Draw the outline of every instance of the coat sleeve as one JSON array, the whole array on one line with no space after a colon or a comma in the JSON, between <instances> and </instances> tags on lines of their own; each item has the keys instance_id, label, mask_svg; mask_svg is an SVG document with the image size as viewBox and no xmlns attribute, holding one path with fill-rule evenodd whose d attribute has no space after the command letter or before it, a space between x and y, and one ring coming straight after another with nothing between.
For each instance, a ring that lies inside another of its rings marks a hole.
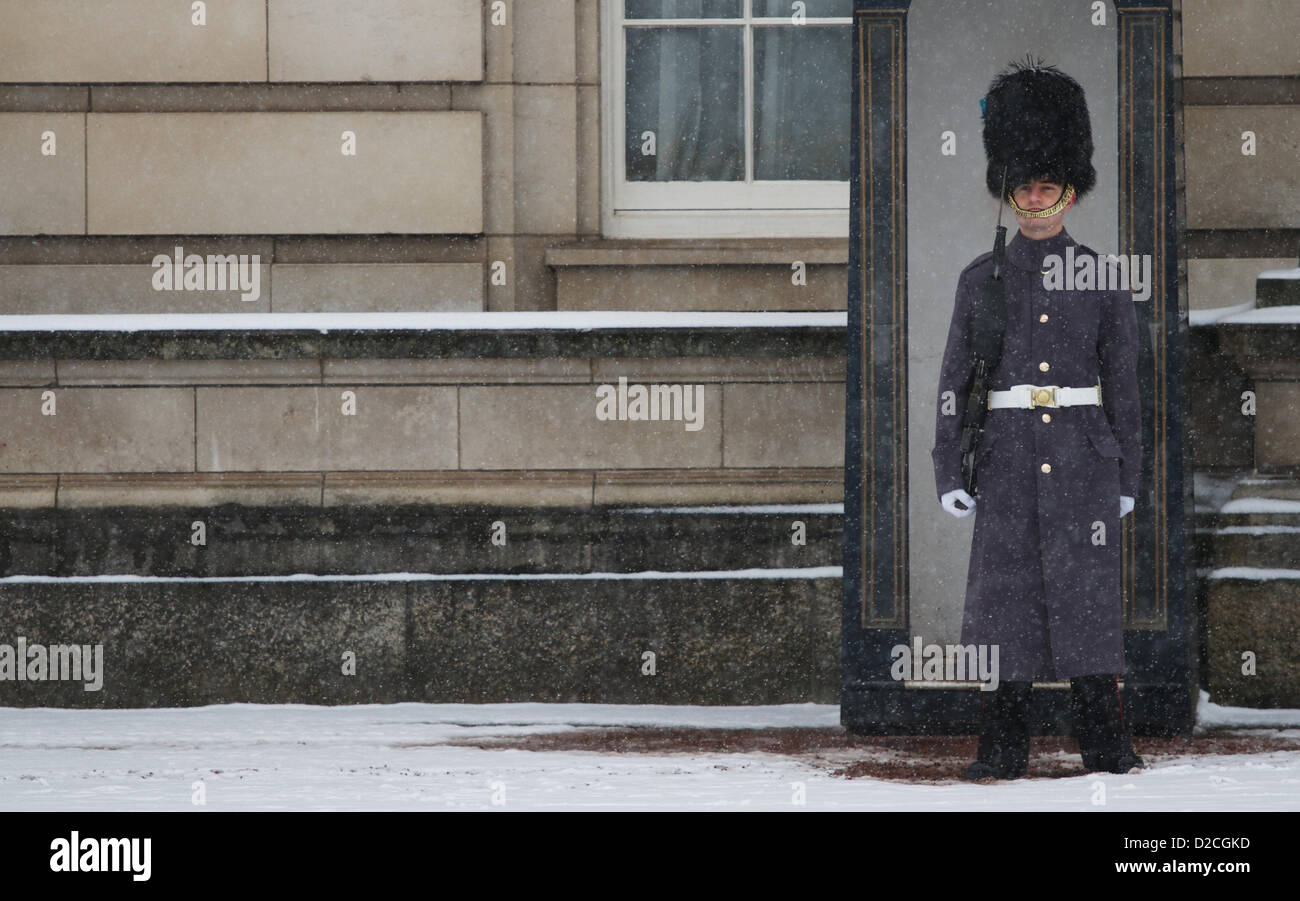
<instances>
[{"instance_id":1,"label":"coat sleeve","mask_svg":"<svg viewBox=\"0 0 1300 901\"><path fill-rule=\"evenodd\" d=\"M1140 397L1137 376L1137 365L1139 345L1137 319L1132 298L1128 292L1106 292L1099 326L1097 347L1102 394L1102 407L1123 455L1120 470L1121 494L1136 498L1142 461Z\"/></svg>"},{"instance_id":2,"label":"coat sleeve","mask_svg":"<svg viewBox=\"0 0 1300 901\"><path fill-rule=\"evenodd\" d=\"M936 408L935 442L932 451L932 459L936 482L937 494L940 498L947 492L964 487L961 470L961 451L960 447L961 427L968 396L973 380L969 341L969 321L973 301L967 269L959 279L947 341L940 370ZM945 404L945 392L953 392L954 399Z\"/></svg>"}]
</instances>

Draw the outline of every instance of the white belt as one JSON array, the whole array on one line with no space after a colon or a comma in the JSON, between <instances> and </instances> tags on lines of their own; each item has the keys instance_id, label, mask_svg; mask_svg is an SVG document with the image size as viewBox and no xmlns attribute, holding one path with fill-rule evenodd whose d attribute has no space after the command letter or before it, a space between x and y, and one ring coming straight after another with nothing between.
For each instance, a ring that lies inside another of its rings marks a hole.
<instances>
[{"instance_id":1,"label":"white belt","mask_svg":"<svg viewBox=\"0 0 1300 901\"><path fill-rule=\"evenodd\" d=\"M1023 384L1014 386L1007 390L988 392L988 409L1009 408L1060 407L1078 405L1101 405L1100 385L1080 388Z\"/></svg>"}]
</instances>

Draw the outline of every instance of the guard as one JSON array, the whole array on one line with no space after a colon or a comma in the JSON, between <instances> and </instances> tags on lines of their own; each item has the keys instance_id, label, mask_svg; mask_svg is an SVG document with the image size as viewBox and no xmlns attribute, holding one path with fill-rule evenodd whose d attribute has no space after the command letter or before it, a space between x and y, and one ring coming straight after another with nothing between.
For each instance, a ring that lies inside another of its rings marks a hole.
<instances>
[{"instance_id":1,"label":"guard","mask_svg":"<svg viewBox=\"0 0 1300 901\"><path fill-rule=\"evenodd\" d=\"M1117 677L1124 669L1119 521L1133 510L1141 462L1137 321L1130 291L1097 288L1097 279L1052 280L1066 262L1098 257L1064 230L1064 215L1094 186L1091 128L1083 89L1073 78L1039 60L1013 64L994 79L985 99L983 132L989 192L1010 205L1020 228L1012 241L974 260L960 275L938 390L954 392L964 417L938 403L933 459L938 495L945 510L958 517L975 514L961 643L999 647L999 688L984 696L977 760L965 773L970 780L1020 777L1026 773L1029 750L1028 712L1032 681L1070 680L1076 734L1086 770L1124 773L1145 766L1133 750L1123 715Z\"/></svg>"}]
</instances>

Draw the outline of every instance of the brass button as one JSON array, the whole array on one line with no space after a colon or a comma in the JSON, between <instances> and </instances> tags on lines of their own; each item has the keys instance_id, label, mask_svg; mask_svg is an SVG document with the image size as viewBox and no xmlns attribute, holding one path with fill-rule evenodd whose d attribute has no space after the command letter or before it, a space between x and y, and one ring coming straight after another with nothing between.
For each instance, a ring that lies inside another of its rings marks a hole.
<instances>
[{"instance_id":1,"label":"brass button","mask_svg":"<svg viewBox=\"0 0 1300 901\"><path fill-rule=\"evenodd\" d=\"M1045 412L1042 416L1042 421L1045 423L1049 423L1051 420L1051 415Z\"/></svg>"},{"instance_id":2,"label":"brass button","mask_svg":"<svg viewBox=\"0 0 1300 901\"><path fill-rule=\"evenodd\" d=\"M1047 322L1049 318L1047 313L1041 313L1039 319L1040 322L1043 323Z\"/></svg>"},{"instance_id":3,"label":"brass button","mask_svg":"<svg viewBox=\"0 0 1300 901\"><path fill-rule=\"evenodd\" d=\"M1051 465L1047 463L1043 463L1040 468L1043 473L1051 473Z\"/></svg>"},{"instance_id":4,"label":"brass button","mask_svg":"<svg viewBox=\"0 0 1300 901\"><path fill-rule=\"evenodd\" d=\"M1050 365L1045 361L1044 362L1040 362L1039 367L1040 371L1046 372L1050 369Z\"/></svg>"},{"instance_id":5,"label":"brass button","mask_svg":"<svg viewBox=\"0 0 1300 901\"><path fill-rule=\"evenodd\" d=\"M1034 398L1035 405L1043 406L1048 405L1052 399L1052 394L1047 388L1040 388L1035 391Z\"/></svg>"}]
</instances>

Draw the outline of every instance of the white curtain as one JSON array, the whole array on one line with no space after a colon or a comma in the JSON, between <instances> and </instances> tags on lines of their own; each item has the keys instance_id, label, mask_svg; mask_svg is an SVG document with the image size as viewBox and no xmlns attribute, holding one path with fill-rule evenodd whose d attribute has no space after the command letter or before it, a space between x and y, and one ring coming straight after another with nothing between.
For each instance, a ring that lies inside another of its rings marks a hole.
<instances>
[{"instance_id":1,"label":"white curtain","mask_svg":"<svg viewBox=\"0 0 1300 901\"><path fill-rule=\"evenodd\" d=\"M729 26L670 26L627 29L626 80L627 176L630 181L739 181L745 178L743 25ZM759 180L848 180L851 83L850 26L783 25L754 28L754 177ZM629 13L686 18L717 15L740 9L726 0L683 0L660 4L628 2ZM655 132L655 156L642 155L643 132ZM755 13L779 13L756 0ZM832 9L809 9L812 15L832 13Z\"/></svg>"}]
</instances>

